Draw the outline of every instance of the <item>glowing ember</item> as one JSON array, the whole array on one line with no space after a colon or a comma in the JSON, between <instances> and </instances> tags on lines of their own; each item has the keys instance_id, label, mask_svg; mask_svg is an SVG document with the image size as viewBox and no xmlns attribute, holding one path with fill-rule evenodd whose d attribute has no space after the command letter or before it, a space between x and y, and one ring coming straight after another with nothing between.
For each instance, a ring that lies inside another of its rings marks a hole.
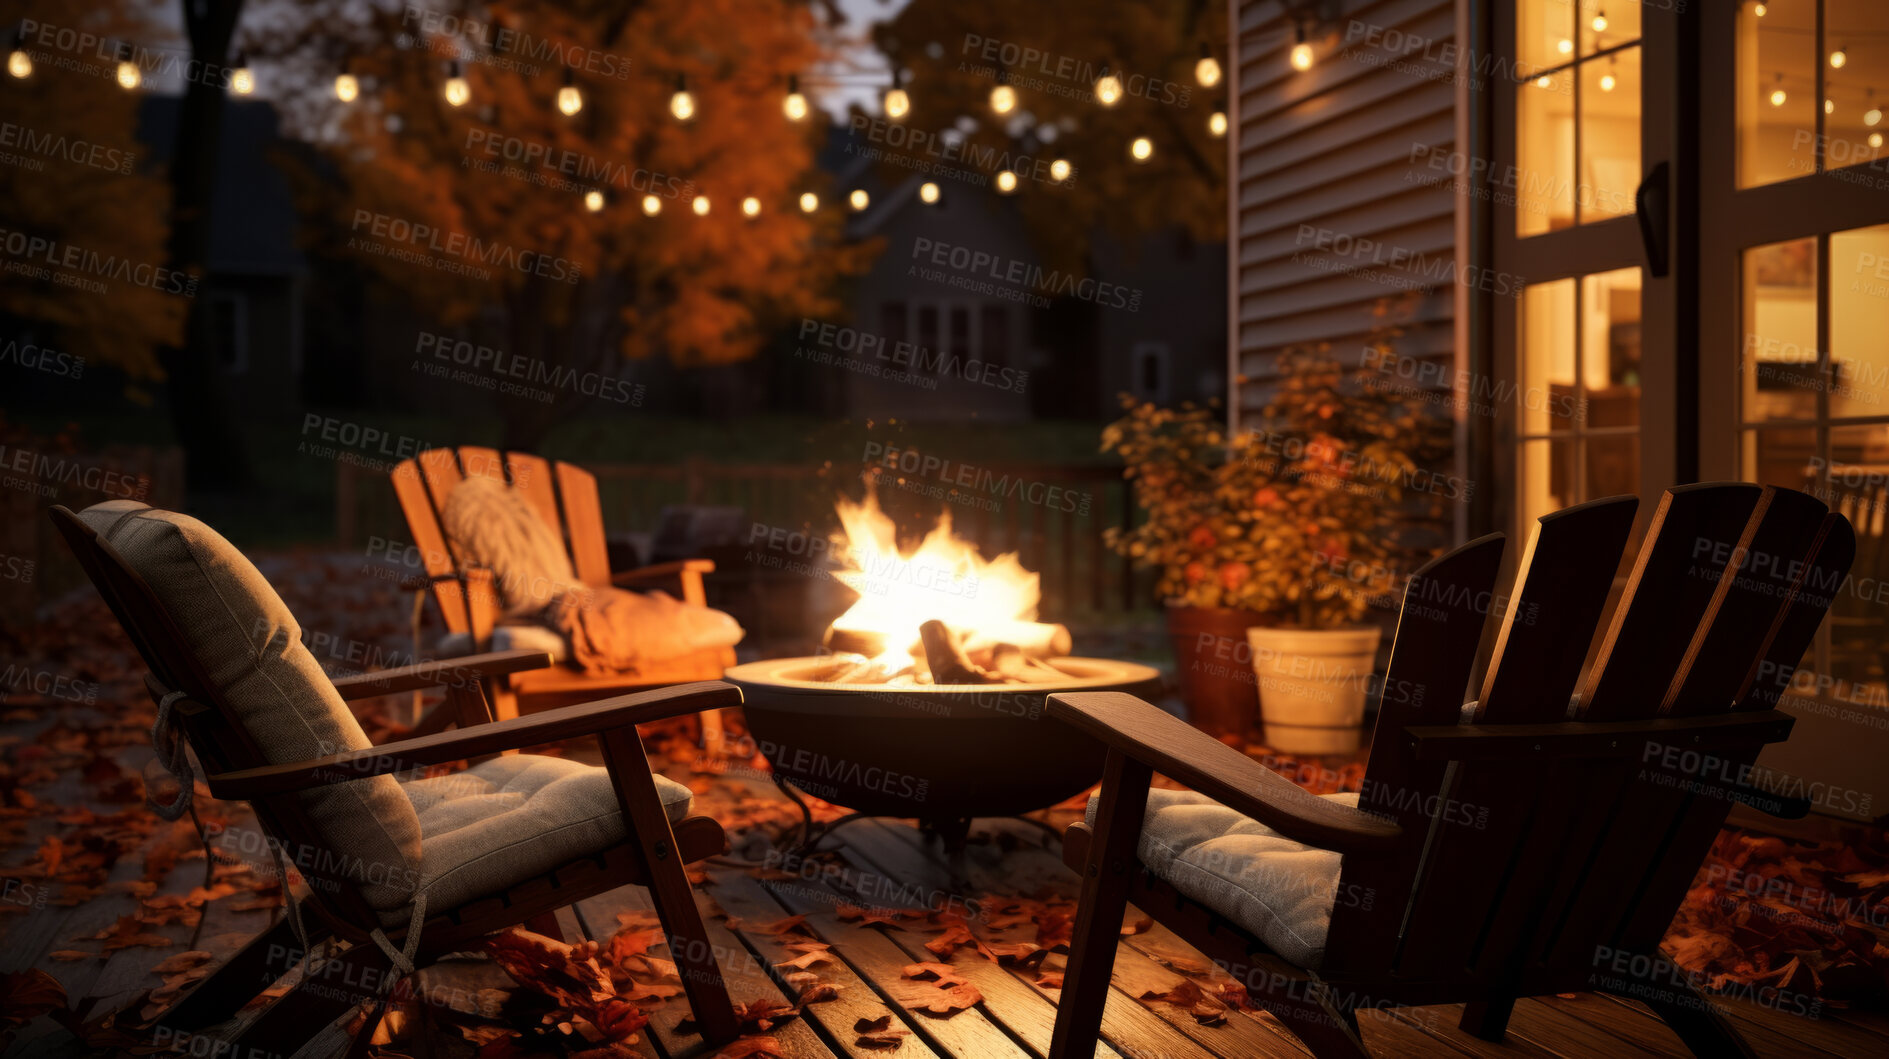
<instances>
[{"instance_id":1,"label":"glowing ember","mask_svg":"<svg viewBox=\"0 0 1889 1059\"><path fill-rule=\"evenodd\" d=\"M856 672L855 678L885 679L903 674L916 683L931 680L921 625L938 620L955 635L964 654L988 666L1001 645L1011 645L1033 661L1069 651L1068 633L1061 627L1036 622L1040 590L1039 576L1024 569L1013 552L985 561L974 544L953 535L948 512L912 551L900 550L894 521L883 513L870 490L862 504L840 499L836 507L844 532L835 536L833 553L844 566L833 575L861 596L829 629L828 642Z\"/></svg>"}]
</instances>

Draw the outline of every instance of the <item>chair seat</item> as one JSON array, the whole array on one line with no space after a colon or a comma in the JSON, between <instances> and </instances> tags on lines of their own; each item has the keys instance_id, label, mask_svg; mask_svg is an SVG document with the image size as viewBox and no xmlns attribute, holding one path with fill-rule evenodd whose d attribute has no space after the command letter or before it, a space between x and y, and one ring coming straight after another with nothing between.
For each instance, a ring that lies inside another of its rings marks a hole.
<instances>
[{"instance_id":1,"label":"chair seat","mask_svg":"<svg viewBox=\"0 0 1889 1059\"><path fill-rule=\"evenodd\" d=\"M521 754L498 757L446 776L405 781L399 784L419 817L421 844L418 892L426 894L429 912L439 912L497 893L569 861L607 849L627 839L627 831L611 779L606 769L556 757ZM657 774L654 786L672 824L687 815L693 801L689 787ZM388 923L403 922L409 910L401 907L382 914Z\"/></svg>"},{"instance_id":2,"label":"chair seat","mask_svg":"<svg viewBox=\"0 0 1889 1059\"><path fill-rule=\"evenodd\" d=\"M569 658L569 642L555 630L535 625L498 625L491 631L488 650L503 651L525 649L542 651L550 655L555 663L565 663ZM438 641L435 650L442 658L452 658L474 653L478 649L470 632L460 632L447 634Z\"/></svg>"},{"instance_id":3,"label":"chair seat","mask_svg":"<svg viewBox=\"0 0 1889 1059\"><path fill-rule=\"evenodd\" d=\"M1200 793L1188 790L1152 789L1137 851L1140 860L1155 876L1254 935L1285 960L1308 970L1320 967L1339 886L1341 854L1286 839L1272 829ZM1354 808L1359 800L1357 792L1322 796ZM1099 799L1099 794L1089 800L1086 818L1093 825Z\"/></svg>"}]
</instances>

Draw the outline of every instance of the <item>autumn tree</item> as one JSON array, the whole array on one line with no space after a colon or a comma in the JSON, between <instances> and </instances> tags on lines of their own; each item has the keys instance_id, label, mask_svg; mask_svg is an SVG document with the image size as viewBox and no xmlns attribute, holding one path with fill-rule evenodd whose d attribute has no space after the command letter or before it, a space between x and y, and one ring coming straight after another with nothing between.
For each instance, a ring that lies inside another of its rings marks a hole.
<instances>
[{"instance_id":1,"label":"autumn tree","mask_svg":"<svg viewBox=\"0 0 1889 1059\"><path fill-rule=\"evenodd\" d=\"M1100 4L1085 0L1034 0L1024 3L983 0L912 0L894 18L876 28L877 43L901 72L911 107L903 125L956 141L945 164L954 159L1029 161L1032 172L1020 172L1015 202L1044 258L1071 268L1097 232L1107 232L1127 243L1150 232L1179 227L1203 242L1225 239L1225 141L1210 130L1210 114L1224 110L1225 81L1204 88L1195 77L1203 46L1222 71L1228 66L1225 0ZM1105 71L1119 79L1122 94L1111 107L1097 101L1095 83ZM1000 82L1009 86L1016 102L1007 115L993 109L992 93ZM1073 174L1065 183L1046 179L1047 164L1059 158L1071 164ZM1152 152L1144 161L1132 157L1131 146L1138 137L1146 137ZM895 163L885 168L894 177L911 171Z\"/></svg>"},{"instance_id":2,"label":"autumn tree","mask_svg":"<svg viewBox=\"0 0 1889 1059\"><path fill-rule=\"evenodd\" d=\"M861 249L841 246L838 211L799 211L798 196L819 184L812 167L823 124L817 112L798 124L782 115L788 79L820 59L815 12L796 0L652 0L646 3L520 0L498 4L443 4L378 14L351 24L319 16L257 40L323 89L283 100L289 126L321 144L332 172L309 182L329 250L368 268L445 325L491 325L508 355L585 372L614 374L622 358L664 356L684 366L725 364L749 357L788 319L831 311L833 279L860 266ZM507 444L532 445L581 398L568 393L557 403L507 402ZM348 103L327 88L341 72L356 79L360 94ZM679 86L686 86L694 111L683 121L671 111ZM457 71L467 97L457 106L446 98L446 80ZM573 115L558 106L567 79L582 101Z\"/></svg>"},{"instance_id":3,"label":"autumn tree","mask_svg":"<svg viewBox=\"0 0 1889 1059\"><path fill-rule=\"evenodd\" d=\"M80 48L81 33L95 40L148 39L152 28L136 8L68 4L60 0L17 0L0 8L0 45L11 50L13 34L20 31L27 76L0 75L0 227L4 240L0 245L0 312L31 327L44 347L122 369L133 379L155 379L161 375L157 348L179 341L189 300L156 284L124 280L118 261L149 268L166 264L168 190L137 137L139 99L115 84L111 62L95 46ZM56 264L72 252L88 263L77 269Z\"/></svg>"}]
</instances>

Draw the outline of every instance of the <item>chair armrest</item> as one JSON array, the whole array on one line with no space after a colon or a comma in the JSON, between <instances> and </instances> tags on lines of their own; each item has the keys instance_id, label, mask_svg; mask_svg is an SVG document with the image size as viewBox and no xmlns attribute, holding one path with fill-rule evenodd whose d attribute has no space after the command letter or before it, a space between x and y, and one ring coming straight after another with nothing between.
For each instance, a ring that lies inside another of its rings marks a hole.
<instances>
[{"instance_id":1,"label":"chair armrest","mask_svg":"<svg viewBox=\"0 0 1889 1059\"><path fill-rule=\"evenodd\" d=\"M710 559L688 559L641 567L613 573L611 577L611 583L618 586L676 579L688 580L689 575L700 575L714 572L716 564Z\"/></svg>"},{"instance_id":2,"label":"chair armrest","mask_svg":"<svg viewBox=\"0 0 1889 1059\"><path fill-rule=\"evenodd\" d=\"M738 706L742 700L741 692L732 684L716 681L682 684L389 743L300 762L266 766L205 777L212 795L225 800L253 800L515 749L608 732L682 714Z\"/></svg>"},{"instance_id":3,"label":"chair armrest","mask_svg":"<svg viewBox=\"0 0 1889 1059\"><path fill-rule=\"evenodd\" d=\"M520 649L471 655L339 678L332 682L344 701L349 701L439 686L463 687L487 679L517 672L546 668L556 663L547 652Z\"/></svg>"},{"instance_id":4,"label":"chair armrest","mask_svg":"<svg viewBox=\"0 0 1889 1059\"><path fill-rule=\"evenodd\" d=\"M1048 698L1048 713L1151 768L1258 821L1290 839L1342 853L1372 854L1392 851L1404 841L1403 830L1393 822L1314 795L1262 765L1164 711L1132 695L1120 692L1052 693Z\"/></svg>"}]
</instances>

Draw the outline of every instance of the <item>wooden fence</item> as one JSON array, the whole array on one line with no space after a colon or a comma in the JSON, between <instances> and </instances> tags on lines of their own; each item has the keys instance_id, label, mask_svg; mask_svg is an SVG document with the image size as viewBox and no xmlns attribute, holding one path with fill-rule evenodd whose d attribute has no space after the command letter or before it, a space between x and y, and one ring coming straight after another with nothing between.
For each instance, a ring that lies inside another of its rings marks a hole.
<instances>
[{"instance_id":1,"label":"wooden fence","mask_svg":"<svg viewBox=\"0 0 1889 1059\"><path fill-rule=\"evenodd\" d=\"M932 505L951 512L955 534L975 543L986 558L1015 551L1025 568L1041 575L1044 613L1066 620L1152 608L1151 577L1108 548L1102 539L1105 528L1130 526L1137 513L1119 468L1011 463L978 465L975 485L960 488L955 501ZM585 464L598 480L608 534L653 530L663 507L674 505L732 506L742 509L751 524L826 533L837 526L832 504L841 495L859 496L859 483L817 466L784 464L726 464L693 459L680 464ZM385 472L341 463L337 485L337 536L346 547L359 547L372 535L405 541L408 532ZM889 504L896 490L935 483L899 482L889 475L878 487Z\"/></svg>"}]
</instances>

